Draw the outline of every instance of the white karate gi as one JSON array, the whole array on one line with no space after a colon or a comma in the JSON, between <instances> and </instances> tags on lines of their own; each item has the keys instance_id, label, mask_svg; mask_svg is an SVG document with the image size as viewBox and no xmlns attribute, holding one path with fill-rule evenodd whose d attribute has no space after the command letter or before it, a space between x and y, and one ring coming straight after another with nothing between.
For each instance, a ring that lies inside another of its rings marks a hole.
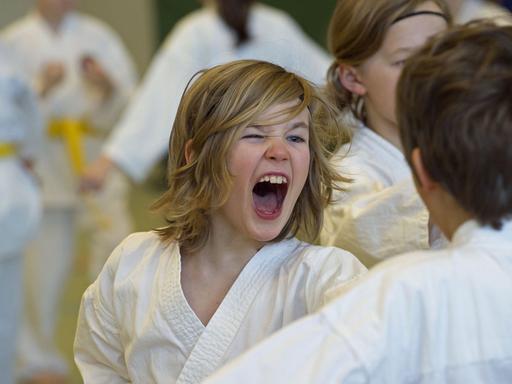
<instances>
[{"instance_id":1,"label":"white karate gi","mask_svg":"<svg viewBox=\"0 0 512 384\"><path fill-rule=\"evenodd\" d=\"M175 242L166 249L155 234L150 232L131 235L115 250L98 279L85 293L82 301L75 343L75 359L86 384L146 383L198 383L213 371L257 342L291 322L320 308L339 287L366 271L364 267L352 254L335 248L314 246L292 239L264 246L248 263L238 277L207 326L203 325L188 304L180 284L181 264L179 249Z\"/></svg>"},{"instance_id":2,"label":"white karate gi","mask_svg":"<svg viewBox=\"0 0 512 384\"><path fill-rule=\"evenodd\" d=\"M355 128L352 142L342 148L332 161L342 175L350 178L354 181L346 187L346 191L335 194L336 203L327 207L324 214L324 225L320 237L320 244L325 245L333 245L347 250L355 255L368 267L386 258L410 251L429 248L431 236L433 246L438 247L445 245L446 241L437 229L429 233L429 214L415 189L411 171L402 153L389 142L361 123Z\"/></svg>"},{"instance_id":3,"label":"white karate gi","mask_svg":"<svg viewBox=\"0 0 512 384\"><path fill-rule=\"evenodd\" d=\"M238 59L259 59L275 63L303 75L307 78L318 83L323 83L330 61L329 56L304 34L297 24L282 11L258 3L251 8L248 21L248 27L251 40L239 48L235 47L236 38L234 33L221 19L212 7L206 7L190 14L177 24L156 56L133 100L109 139L104 153L135 180L142 180L150 168L167 150L170 133L178 105L186 85L194 74L200 70L219 64Z\"/></svg>"},{"instance_id":4,"label":"white karate gi","mask_svg":"<svg viewBox=\"0 0 512 384\"><path fill-rule=\"evenodd\" d=\"M207 384L254 383L381 383L478 384L482 383L509 384L512 379L512 222L500 231L480 227L473 221L468 221L457 230L450 246L445 250L420 251L386 261L372 270L319 312L287 327L266 340L206 380Z\"/></svg>"},{"instance_id":5,"label":"white karate gi","mask_svg":"<svg viewBox=\"0 0 512 384\"><path fill-rule=\"evenodd\" d=\"M464 0L462 6L455 18L455 22L460 24L477 19L491 19L499 24L506 25L512 24L512 14L505 8L490 1L482 0Z\"/></svg>"},{"instance_id":6,"label":"white karate gi","mask_svg":"<svg viewBox=\"0 0 512 384\"><path fill-rule=\"evenodd\" d=\"M34 12L3 30L2 36L21 59L20 68L33 84L37 84L40 71L48 62L57 61L63 63L66 77L40 101L40 107L48 125L51 119L71 118L77 120L87 119L94 128L93 135L84 135L85 159L90 161L96 158L100 151L102 138L113 124L135 86L135 75L132 62L118 36L108 27L96 19L77 13L70 13L65 18L56 34L38 13ZM26 321L20 352L23 370L27 376L38 370L65 371L64 361L58 357L53 340L58 303L73 260L76 217L79 200L77 193L77 175L73 172L64 139L45 134L42 151L36 170L42 180L44 209L41 229L27 257L26 279L27 313L34 316ZM107 184L104 193L95 200L94 210L82 208L84 212L94 217L90 220L97 225L92 235L91 248L92 264L98 269L118 242L131 231L131 218L127 209L127 183L120 174L114 174ZM114 83L115 93L105 102L99 93L88 84L81 75L83 55L90 55L97 60ZM96 214L110 222L109 226L99 227Z\"/></svg>"},{"instance_id":7,"label":"white karate gi","mask_svg":"<svg viewBox=\"0 0 512 384\"><path fill-rule=\"evenodd\" d=\"M38 141L41 137L42 123L37 107L37 100L31 89L16 72L8 60L10 53L0 44L0 370L1 382L5 384L14 383L13 372L17 333L22 303L22 278L23 252L28 242L36 231L41 212L39 189L33 177L23 166L20 158L35 159Z\"/></svg>"}]
</instances>

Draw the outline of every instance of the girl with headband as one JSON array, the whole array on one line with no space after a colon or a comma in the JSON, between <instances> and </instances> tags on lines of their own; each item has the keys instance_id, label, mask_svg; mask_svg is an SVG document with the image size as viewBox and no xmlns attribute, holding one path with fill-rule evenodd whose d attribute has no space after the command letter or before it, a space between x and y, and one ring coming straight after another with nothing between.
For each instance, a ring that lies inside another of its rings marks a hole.
<instances>
[{"instance_id":1,"label":"girl with headband","mask_svg":"<svg viewBox=\"0 0 512 384\"><path fill-rule=\"evenodd\" d=\"M329 48L335 59L328 72L328 91L342 111L344 120L353 127L353 136L350 144L346 144L334 159L340 171L353 179L344 192L338 194L338 202L326 209L326 221L321 236L321 244L338 246L354 253L367 267L393 255L416 249L426 249L437 243L444 243L439 232L429 224L429 214L415 191L411 174L403 155L395 114L395 87L405 60L432 36L446 29L451 22L450 13L444 0L346 0L338 2L329 26Z\"/></svg>"}]
</instances>

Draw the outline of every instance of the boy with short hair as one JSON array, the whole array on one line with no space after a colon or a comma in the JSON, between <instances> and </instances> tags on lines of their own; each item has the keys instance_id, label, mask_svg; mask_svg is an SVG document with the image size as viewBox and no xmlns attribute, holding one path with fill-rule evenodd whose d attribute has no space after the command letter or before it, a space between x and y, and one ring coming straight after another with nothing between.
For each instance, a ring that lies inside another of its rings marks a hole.
<instances>
[{"instance_id":1,"label":"boy with short hair","mask_svg":"<svg viewBox=\"0 0 512 384\"><path fill-rule=\"evenodd\" d=\"M398 118L404 151L415 175L416 186L434 221L452 242L448 249L415 252L383 262L349 288L343 287L341 296L319 312L284 329L218 373L207 383L270 383L274 382L313 383L418 383L509 383L512 377L512 240L512 113L510 94L512 87L512 27L500 27L490 24L470 24L434 38L429 44L406 62L398 87Z\"/></svg>"}]
</instances>

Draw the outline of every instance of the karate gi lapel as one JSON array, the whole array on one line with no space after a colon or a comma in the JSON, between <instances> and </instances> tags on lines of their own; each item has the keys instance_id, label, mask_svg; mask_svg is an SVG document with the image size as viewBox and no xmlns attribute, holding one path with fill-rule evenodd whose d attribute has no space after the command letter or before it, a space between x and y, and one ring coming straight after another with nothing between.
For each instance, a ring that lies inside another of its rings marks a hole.
<instances>
[{"instance_id":1,"label":"karate gi lapel","mask_svg":"<svg viewBox=\"0 0 512 384\"><path fill-rule=\"evenodd\" d=\"M282 264L299 244L298 240L293 239L265 246L253 257L242 271L213 316L195 345L177 380L177 384L198 383L219 368L227 351L238 331L252 303L264 284L271 280Z\"/></svg>"}]
</instances>

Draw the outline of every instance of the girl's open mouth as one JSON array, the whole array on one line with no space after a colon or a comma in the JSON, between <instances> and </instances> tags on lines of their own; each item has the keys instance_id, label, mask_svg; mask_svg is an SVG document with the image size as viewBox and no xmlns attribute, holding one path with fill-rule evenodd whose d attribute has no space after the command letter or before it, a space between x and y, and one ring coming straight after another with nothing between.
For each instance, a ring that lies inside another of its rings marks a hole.
<instances>
[{"instance_id":1,"label":"girl's open mouth","mask_svg":"<svg viewBox=\"0 0 512 384\"><path fill-rule=\"evenodd\" d=\"M264 219L275 219L281 214L282 207L288 188L288 181L286 177L281 175L274 175L270 174L262 177L260 179L255 185L252 192L254 205L255 210L258 216Z\"/></svg>"}]
</instances>

